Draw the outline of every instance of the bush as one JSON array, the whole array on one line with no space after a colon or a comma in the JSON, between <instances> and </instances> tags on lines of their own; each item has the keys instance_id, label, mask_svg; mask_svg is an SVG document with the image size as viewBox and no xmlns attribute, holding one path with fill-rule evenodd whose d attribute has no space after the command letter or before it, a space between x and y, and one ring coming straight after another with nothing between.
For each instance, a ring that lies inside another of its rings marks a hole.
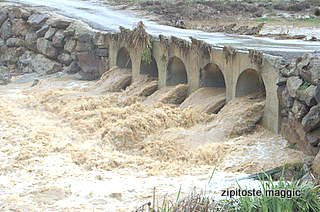
<instances>
[{"instance_id":1,"label":"bush","mask_svg":"<svg viewBox=\"0 0 320 212\"><path fill-rule=\"evenodd\" d=\"M290 182L281 177L279 181L275 182L267 173L265 178L260 180L261 191L263 194L268 190L276 191L277 190L291 190L300 191L300 195L289 198L284 198L264 195L253 197L246 197L232 198L224 200L216 201L207 197L207 195L203 193L197 194L193 193L183 200L179 200L181 188L179 191L176 200L172 201L165 198L164 199L161 205L155 205L155 190L154 193L153 204L149 203L138 209L137 212L151 211L156 212L171 212L186 211L205 212L214 211L247 212L268 212L272 211L279 212L290 212L294 211L305 212L315 212L320 211L320 204L318 195L320 192L319 186L311 184L302 183L298 180Z\"/></svg>"},{"instance_id":2,"label":"bush","mask_svg":"<svg viewBox=\"0 0 320 212\"><path fill-rule=\"evenodd\" d=\"M256 212L260 211L265 212L271 211L288 212L295 211L304 212L315 211L320 211L320 204L319 200L318 195L320 191L319 187L311 184L300 183L300 181L295 181L291 182L289 181L285 181L282 177L279 182L274 182L269 175L267 180L262 180L260 181L263 193L268 190L274 190L272 191L281 190L291 190L300 191L300 196L289 198L284 198L267 196L255 197L240 197L237 202L238 211L249 212Z\"/></svg>"}]
</instances>

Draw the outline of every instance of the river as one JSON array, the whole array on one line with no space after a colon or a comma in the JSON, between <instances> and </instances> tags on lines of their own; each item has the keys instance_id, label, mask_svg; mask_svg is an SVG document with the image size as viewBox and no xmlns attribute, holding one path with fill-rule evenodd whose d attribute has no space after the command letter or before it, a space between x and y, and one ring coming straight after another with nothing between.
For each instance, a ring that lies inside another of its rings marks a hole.
<instances>
[{"instance_id":1,"label":"river","mask_svg":"<svg viewBox=\"0 0 320 212\"><path fill-rule=\"evenodd\" d=\"M38 85L32 86L35 74L14 77L9 85L0 86L0 210L5 211L130 211L152 200L154 186L159 203L164 196L175 199L180 188L182 197L195 190L220 198L221 189L237 187L237 179L262 170L274 168L284 164L301 162L305 155L301 152L289 148L286 140L280 136L272 133L259 125L252 131L248 132L246 126L263 111L264 100L245 97L229 102L219 113L211 115L197 111L192 108L180 108L157 101L168 93L159 96L142 97L138 94L149 82L144 80L135 82L123 92L107 92L105 81L117 82L121 80L121 70L116 70L111 79L105 76L99 81L80 81L71 75L58 74L41 77ZM37 5L44 9L54 8L58 12L84 21L99 29L116 31L120 25L132 28L140 19L131 15L86 1L63 0L47 1L26 0L21 2L32 5ZM160 25L144 20L150 33L156 34L175 35L186 39L190 35L218 45L233 44L241 47L249 45L265 49L278 49L271 44L275 43L295 51L313 51L319 44L315 42L293 41L275 41L271 40L179 29ZM250 180L242 180L238 182L243 186L256 186L257 182ZM192 97L201 103L202 97Z\"/></svg>"}]
</instances>

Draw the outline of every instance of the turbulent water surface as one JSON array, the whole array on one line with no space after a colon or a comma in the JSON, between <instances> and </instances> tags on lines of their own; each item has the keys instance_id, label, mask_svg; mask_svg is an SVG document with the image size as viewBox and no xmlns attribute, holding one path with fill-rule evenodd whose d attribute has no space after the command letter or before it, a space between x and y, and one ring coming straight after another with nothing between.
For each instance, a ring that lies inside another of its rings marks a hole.
<instances>
[{"instance_id":1,"label":"turbulent water surface","mask_svg":"<svg viewBox=\"0 0 320 212\"><path fill-rule=\"evenodd\" d=\"M152 81L144 78L128 87L124 92L110 92L122 81L121 70L114 69L115 74L106 73L99 82L86 82L74 80L72 76L56 75L41 79L38 85L31 87L33 75L27 75L16 78L12 84L0 87L0 173L0 208L4 210L11 209L33 211L54 211L66 209L79 209L83 211L99 210L104 211L128 211L151 200L154 187L160 201L166 194L174 199L181 185L183 196L195 189L219 197L223 188L236 186L235 179L257 171L276 167L284 163L296 163L304 156L299 152L288 148L285 140L260 126L250 133L246 132L246 126L263 108L264 103L263 99L242 98L229 103L216 115L211 115L189 108L182 109L178 107L166 104L164 100L177 94L179 86L147 97L141 95ZM112 87L106 86L105 82L110 81L110 76L115 83ZM210 183L208 182L214 169L216 170ZM240 183L254 185L249 181L240 181Z\"/></svg>"}]
</instances>

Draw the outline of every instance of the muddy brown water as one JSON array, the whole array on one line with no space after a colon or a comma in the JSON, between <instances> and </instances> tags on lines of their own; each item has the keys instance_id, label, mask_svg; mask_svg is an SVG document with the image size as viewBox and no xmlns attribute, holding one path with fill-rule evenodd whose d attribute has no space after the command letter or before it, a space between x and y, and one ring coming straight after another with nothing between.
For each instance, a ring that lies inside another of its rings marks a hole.
<instances>
[{"instance_id":1,"label":"muddy brown water","mask_svg":"<svg viewBox=\"0 0 320 212\"><path fill-rule=\"evenodd\" d=\"M203 112L207 107L200 106L197 102L205 102L209 107L208 94L217 97L225 91L205 89L190 96L180 105L168 104L167 100L180 98L186 90L183 84L159 91L154 91L155 82L148 79L141 79L127 87L131 82L131 72L113 69L99 81L91 82L78 81L74 77L60 74L42 77L36 86L31 87L35 76L31 75L16 77L10 85L0 87L0 210L37 211L61 211L66 210L93 211L129 211L151 200L154 187L159 200L167 195L174 199L181 186L183 197L194 190L205 191L216 198L220 197L222 188L237 187L236 179L261 170L274 168L286 163L300 162L305 156L300 152L287 148L287 140L270 132L259 125L254 129L248 129L263 110L264 100L245 97L229 102L216 114L208 114ZM84 21L99 29L115 31L120 25L131 28L141 19L86 1L63 0L52 1L21 0L16 2L44 6L43 10L53 8L58 12ZM217 45L233 44L239 47L254 47L266 50L304 51L312 51L320 46L317 42L312 43L299 41L280 41L176 29L146 21L148 31L153 34L177 35L187 39L190 35ZM257 186L255 181L240 181L246 185ZM216 170L210 183L208 183L213 170Z\"/></svg>"},{"instance_id":2,"label":"muddy brown water","mask_svg":"<svg viewBox=\"0 0 320 212\"><path fill-rule=\"evenodd\" d=\"M181 185L183 197L193 190L202 191L219 198L222 188L237 187L235 179L261 170L273 168L286 163L293 163L301 161L304 155L300 152L287 148L287 142L280 136L272 133L260 126L249 133L245 130L249 122L263 110L264 103L263 99L251 99L246 97L230 102L217 114L209 115L191 107L184 108L155 101L151 104L142 103L149 97L139 95L139 91L151 81L144 79L128 87L125 91L115 92L106 91L106 85L102 82L108 82L108 75L99 81L93 82L78 81L73 76L61 75L42 77L38 85L31 87L34 76L25 75L14 79L13 83L0 87L0 210L37 211L60 211L71 209L82 211L129 211L151 200L154 187L159 200L165 196L175 198ZM255 182L247 180L239 182L245 185L256 186ZM123 76L115 74L111 76L114 81L120 81ZM216 170L210 183L208 182L214 169ZM201 96L192 98L201 100ZM112 70L116 73L123 70Z\"/></svg>"}]
</instances>

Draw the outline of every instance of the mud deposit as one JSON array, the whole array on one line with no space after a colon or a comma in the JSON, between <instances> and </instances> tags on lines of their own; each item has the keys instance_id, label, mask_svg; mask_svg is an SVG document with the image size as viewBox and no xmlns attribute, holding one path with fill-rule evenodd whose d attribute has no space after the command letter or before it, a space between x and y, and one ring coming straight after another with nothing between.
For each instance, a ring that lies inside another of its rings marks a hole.
<instances>
[{"instance_id":1,"label":"mud deposit","mask_svg":"<svg viewBox=\"0 0 320 212\"><path fill-rule=\"evenodd\" d=\"M155 186L159 198L167 194L175 198L181 184L183 196L187 194L195 188L200 190L207 186L209 191L218 195L222 187L231 187L236 185L234 179L247 173L252 173L265 169L273 168L285 163L301 162L302 153L288 148L285 139L271 133L259 125L255 126L263 110L264 104L263 99L243 98L226 104L218 114L209 115L191 107L182 108L160 101L152 101L145 103L147 96L154 92L155 82L148 79L142 79L132 84L124 91L120 89L130 75L119 74L120 79L115 79L118 74L110 73L97 82L76 81L72 76L52 76L41 79L36 86L31 87L33 80L25 76L9 85L0 87L0 207L2 211L10 210L25 211L61 211L69 209L77 209L81 211L129 211L151 200L152 192ZM210 185L207 184L214 167L217 170ZM112 89L104 83L110 81L109 77L113 77ZM110 92L114 89L120 92Z\"/></svg>"}]
</instances>

